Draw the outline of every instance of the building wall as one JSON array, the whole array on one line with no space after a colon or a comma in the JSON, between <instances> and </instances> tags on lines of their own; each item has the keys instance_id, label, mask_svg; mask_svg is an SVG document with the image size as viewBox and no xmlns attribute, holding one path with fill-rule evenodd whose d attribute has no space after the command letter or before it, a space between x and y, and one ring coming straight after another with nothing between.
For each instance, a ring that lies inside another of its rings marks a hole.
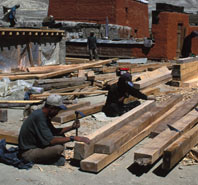
<instances>
[{"instance_id":1,"label":"building wall","mask_svg":"<svg viewBox=\"0 0 198 185\"><path fill-rule=\"evenodd\" d=\"M115 24L124 25L128 26L132 28L132 36L137 37L149 37L149 25L148 8L148 4L145 4L140 2L129 0L124 0L126 1L120 0L116 0L116 20ZM137 34L134 33L135 28L137 30Z\"/></svg>"},{"instance_id":2,"label":"building wall","mask_svg":"<svg viewBox=\"0 0 198 185\"><path fill-rule=\"evenodd\" d=\"M54 16L56 20L79 21L78 22L82 21L83 22L84 22L105 23L106 17L107 16L109 17L109 21L114 23L115 21L115 1L103 0L97 1L99 0L49 0L49 5L48 14Z\"/></svg>"},{"instance_id":3,"label":"building wall","mask_svg":"<svg viewBox=\"0 0 198 185\"><path fill-rule=\"evenodd\" d=\"M178 24L182 24L183 26L183 30L184 28L187 35L189 33L188 29L189 25L188 16L187 14L178 13L174 12L161 12L158 16L159 20L158 24L153 24L152 27L152 33L155 40L155 45L150 51L148 55L149 58L158 58L173 59L177 57L176 53L177 49L178 38L177 37Z\"/></svg>"},{"instance_id":4,"label":"building wall","mask_svg":"<svg viewBox=\"0 0 198 185\"><path fill-rule=\"evenodd\" d=\"M134 35L134 29L138 29L137 37L149 37L149 29L148 8L148 4L143 3L131 0L92 0L50 0L49 5L48 14L54 16L56 20L74 21L83 22L90 22L102 24L106 24L106 16L110 24L116 24L124 26L130 26L133 30L133 37Z\"/></svg>"}]
</instances>

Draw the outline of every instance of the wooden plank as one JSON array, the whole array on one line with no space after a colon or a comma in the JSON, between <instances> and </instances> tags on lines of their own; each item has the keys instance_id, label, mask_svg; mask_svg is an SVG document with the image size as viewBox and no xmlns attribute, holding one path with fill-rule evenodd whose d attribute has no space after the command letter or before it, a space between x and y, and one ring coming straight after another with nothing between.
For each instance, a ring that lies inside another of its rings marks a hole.
<instances>
[{"instance_id":1,"label":"wooden plank","mask_svg":"<svg viewBox=\"0 0 198 185\"><path fill-rule=\"evenodd\" d=\"M26 69L30 72L35 72L50 71L55 71L63 69L68 69L72 67L74 67L77 65L42 65L44 66L39 66L29 67Z\"/></svg>"},{"instance_id":2,"label":"wooden plank","mask_svg":"<svg viewBox=\"0 0 198 185\"><path fill-rule=\"evenodd\" d=\"M53 72L43 75L42 74L38 77L41 79L51 78L57 76L64 75L64 74L72 72L77 70L90 68L98 65L103 65L109 63L110 63L114 60L118 60L115 58L114 59L102 60L95 62L94 62L90 64L88 63L89 64L84 64L79 66L68 69L64 69L59 71Z\"/></svg>"},{"instance_id":3,"label":"wooden plank","mask_svg":"<svg viewBox=\"0 0 198 185\"><path fill-rule=\"evenodd\" d=\"M63 112L59 114L55 117L52 120L52 121L60 123L64 123L75 119L76 117L75 111L74 110L70 110L72 111ZM104 106L104 102L100 102L102 103L94 104L89 106L83 107L77 109L78 111L83 112L83 114L87 116L88 115L96 113L101 111L103 106ZM79 118L81 118L81 116L79 113Z\"/></svg>"},{"instance_id":4,"label":"wooden plank","mask_svg":"<svg viewBox=\"0 0 198 185\"><path fill-rule=\"evenodd\" d=\"M80 164L81 170L91 172L97 173L103 169L105 167L130 149L138 143L143 139L148 136L153 129L158 125L161 120L161 119L165 119L172 111L172 109L176 109L174 107L170 109L164 114L155 121L152 123L138 134L130 139L129 141L125 143L117 150L111 154L109 155L105 154L101 154L95 153L80 162Z\"/></svg>"},{"instance_id":5,"label":"wooden plank","mask_svg":"<svg viewBox=\"0 0 198 185\"><path fill-rule=\"evenodd\" d=\"M88 145L78 142L75 143L74 152L74 159L76 159L80 160L85 158L89 156L94 153L94 144L100 140L102 138L110 134L115 130L119 129L120 128L127 123L132 119L136 119L139 116L143 114L149 110L150 108L154 106L154 102L152 101L147 101L142 104L128 112L124 114L115 120L102 127L93 133L87 136L90 140L92 142Z\"/></svg>"},{"instance_id":6,"label":"wooden plank","mask_svg":"<svg viewBox=\"0 0 198 185\"><path fill-rule=\"evenodd\" d=\"M175 122L172 126L177 129L181 131L182 132L179 132L173 131L168 128L153 139L151 140L153 141L149 142L146 144L141 148L134 153L134 161L140 165L151 165L162 156L164 149L182 134L192 128L198 121L198 115L196 110L194 109L186 115L179 120Z\"/></svg>"},{"instance_id":7,"label":"wooden plank","mask_svg":"<svg viewBox=\"0 0 198 185\"><path fill-rule=\"evenodd\" d=\"M150 77L152 78L142 80L135 82L134 83L134 87L137 89L142 89L157 83L167 79L168 80L170 80L172 78L171 73L171 71L166 74L164 74L154 77Z\"/></svg>"},{"instance_id":8,"label":"wooden plank","mask_svg":"<svg viewBox=\"0 0 198 185\"><path fill-rule=\"evenodd\" d=\"M58 116L63 113L67 112L71 110L73 110L87 106L90 106L91 103L88 101L84 101L86 102L81 102L73 104L67 105L66 104L67 110L63 110L59 111L58 115L56 116Z\"/></svg>"},{"instance_id":9,"label":"wooden plank","mask_svg":"<svg viewBox=\"0 0 198 185\"><path fill-rule=\"evenodd\" d=\"M0 104L34 104L41 103L44 101L40 100L0 100Z\"/></svg>"},{"instance_id":10,"label":"wooden plank","mask_svg":"<svg viewBox=\"0 0 198 185\"><path fill-rule=\"evenodd\" d=\"M88 63L92 63L93 61L88 60L90 59L81 58L67 57L65 58L66 62L66 63L73 64L77 64Z\"/></svg>"},{"instance_id":11,"label":"wooden plank","mask_svg":"<svg viewBox=\"0 0 198 185\"><path fill-rule=\"evenodd\" d=\"M57 83L64 82L66 83L73 82L73 83L81 81L83 82L87 79L84 77L74 77L70 78L61 78L47 79L44 80L40 79L35 81L35 85L41 85L46 84Z\"/></svg>"},{"instance_id":12,"label":"wooden plank","mask_svg":"<svg viewBox=\"0 0 198 185\"><path fill-rule=\"evenodd\" d=\"M116 74L114 73L109 73L107 74L99 74L95 76L95 80L103 81L109 79L107 80L111 79L115 79L117 77L118 78Z\"/></svg>"},{"instance_id":13,"label":"wooden plank","mask_svg":"<svg viewBox=\"0 0 198 185\"><path fill-rule=\"evenodd\" d=\"M0 129L0 139L5 139L7 143L16 144L18 144L18 133L13 131L6 131L2 129Z\"/></svg>"},{"instance_id":14,"label":"wooden plank","mask_svg":"<svg viewBox=\"0 0 198 185\"><path fill-rule=\"evenodd\" d=\"M86 92L75 92L61 93L56 93L62 96L73 95L85 95L100 94L106 94L109 92L107 91L102 90L98 91ZM33 94L31 95L31 99L40 99L48 97L50 94L51 93L45 93L41 94Z\"/></svg>"},{"instance_id":15,"label":"wooden plank","mask_svg":"<svg viewBox=\"0 0 198 185\"><path fill-rule=\"evenodd\" d=\"M92 83L88 82L87 83L80 85L69 87L57 89L53 89L47 92L52 93L62 93L66 92L73 91L78 88L80 89L83 88L87 87Z\"/></svg>"},{"instance_id":16,"label":"wooden plank","mask_svg":"<svg viewBox=\"0 0 198 185\"><path fill-rule=\"evenodd\" d=\"M79 81L71 82L73 81L69 82L65 82L55 83L47 84L39 85L36 87L41 87L46 91L53 89L56 89L65 88L69 86L75 86L79 85L79 86L85 83L85 81Z\"/></svg>"},{"instance_id":17,"label":"wooden plank","mask_svg":"<svg viewBox=\"0 0 198 185\"><path fill-rule=\"evenodd\" d=\"M195 145L198 144L198 125L196 125L196 126L187 132L170 145L165 149L163 156L163 161L162 168L166 170L169 170L173 168Z\"/></svg>"},{"instance_id":18,"label":"wooden plank","mask_svg":"<svg viewBox=\"0 0 198 185\"><path fill-rule=\"evenodd\" d=\"M198 95L195 95L195 96L190 99L191 100L185 101L181 104L180 105L177 109L164 120L160 123L158 127L151 133L151 137L154 137L163 131L167 128L167 124L171 125L185 115L197 106L198 102Z\"/></svg>"}]
</instances>

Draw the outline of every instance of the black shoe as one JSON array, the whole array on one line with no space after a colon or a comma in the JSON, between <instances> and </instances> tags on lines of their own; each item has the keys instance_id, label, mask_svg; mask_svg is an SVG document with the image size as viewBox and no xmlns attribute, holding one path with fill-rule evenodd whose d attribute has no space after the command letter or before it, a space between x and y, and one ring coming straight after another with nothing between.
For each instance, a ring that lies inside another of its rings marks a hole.
<instances>
[{"instance_id":1,"label":"black shoe","mask_svg":"<svg viewBox=\"0 0 198 185\"><path fill-rule=\"evenodd\" d=\"M59 166L64 166L66 161L65 157L61 156L54 164L54 165Z\"/></svg>"}]
</instances>

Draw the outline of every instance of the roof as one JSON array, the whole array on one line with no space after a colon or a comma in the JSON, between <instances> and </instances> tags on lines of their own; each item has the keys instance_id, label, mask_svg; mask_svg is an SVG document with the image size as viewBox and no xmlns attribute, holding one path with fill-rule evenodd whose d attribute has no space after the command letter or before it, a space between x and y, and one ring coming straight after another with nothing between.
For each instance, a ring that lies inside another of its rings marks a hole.
<instances>
[{"instance_id":1,"label":"roof","mask_svg":"<svg viewBox=\"0 0 198 185\"><path fill-rule=\"evenodd\" d=\"M148 0L137 0L135 1L141 2L147 4L149 3Z\"/></svg>"}]
</instances>

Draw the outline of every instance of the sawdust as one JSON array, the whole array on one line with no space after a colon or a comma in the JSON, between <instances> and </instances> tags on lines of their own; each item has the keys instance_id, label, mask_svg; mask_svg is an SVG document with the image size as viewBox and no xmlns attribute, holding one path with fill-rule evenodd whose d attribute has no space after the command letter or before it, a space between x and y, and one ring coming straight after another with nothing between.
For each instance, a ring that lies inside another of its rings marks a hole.
<instances>
[{"instance_id":1,"label":"sawdust","mask_svg":"<svg viewBox=\"0 0 198 185\"><path fill-rule=\"evenodd\" d=\"M185 166L198 165L198 145L192 149L185 157L181 162L182 165Z\"/></svg>"}]
</instances>

